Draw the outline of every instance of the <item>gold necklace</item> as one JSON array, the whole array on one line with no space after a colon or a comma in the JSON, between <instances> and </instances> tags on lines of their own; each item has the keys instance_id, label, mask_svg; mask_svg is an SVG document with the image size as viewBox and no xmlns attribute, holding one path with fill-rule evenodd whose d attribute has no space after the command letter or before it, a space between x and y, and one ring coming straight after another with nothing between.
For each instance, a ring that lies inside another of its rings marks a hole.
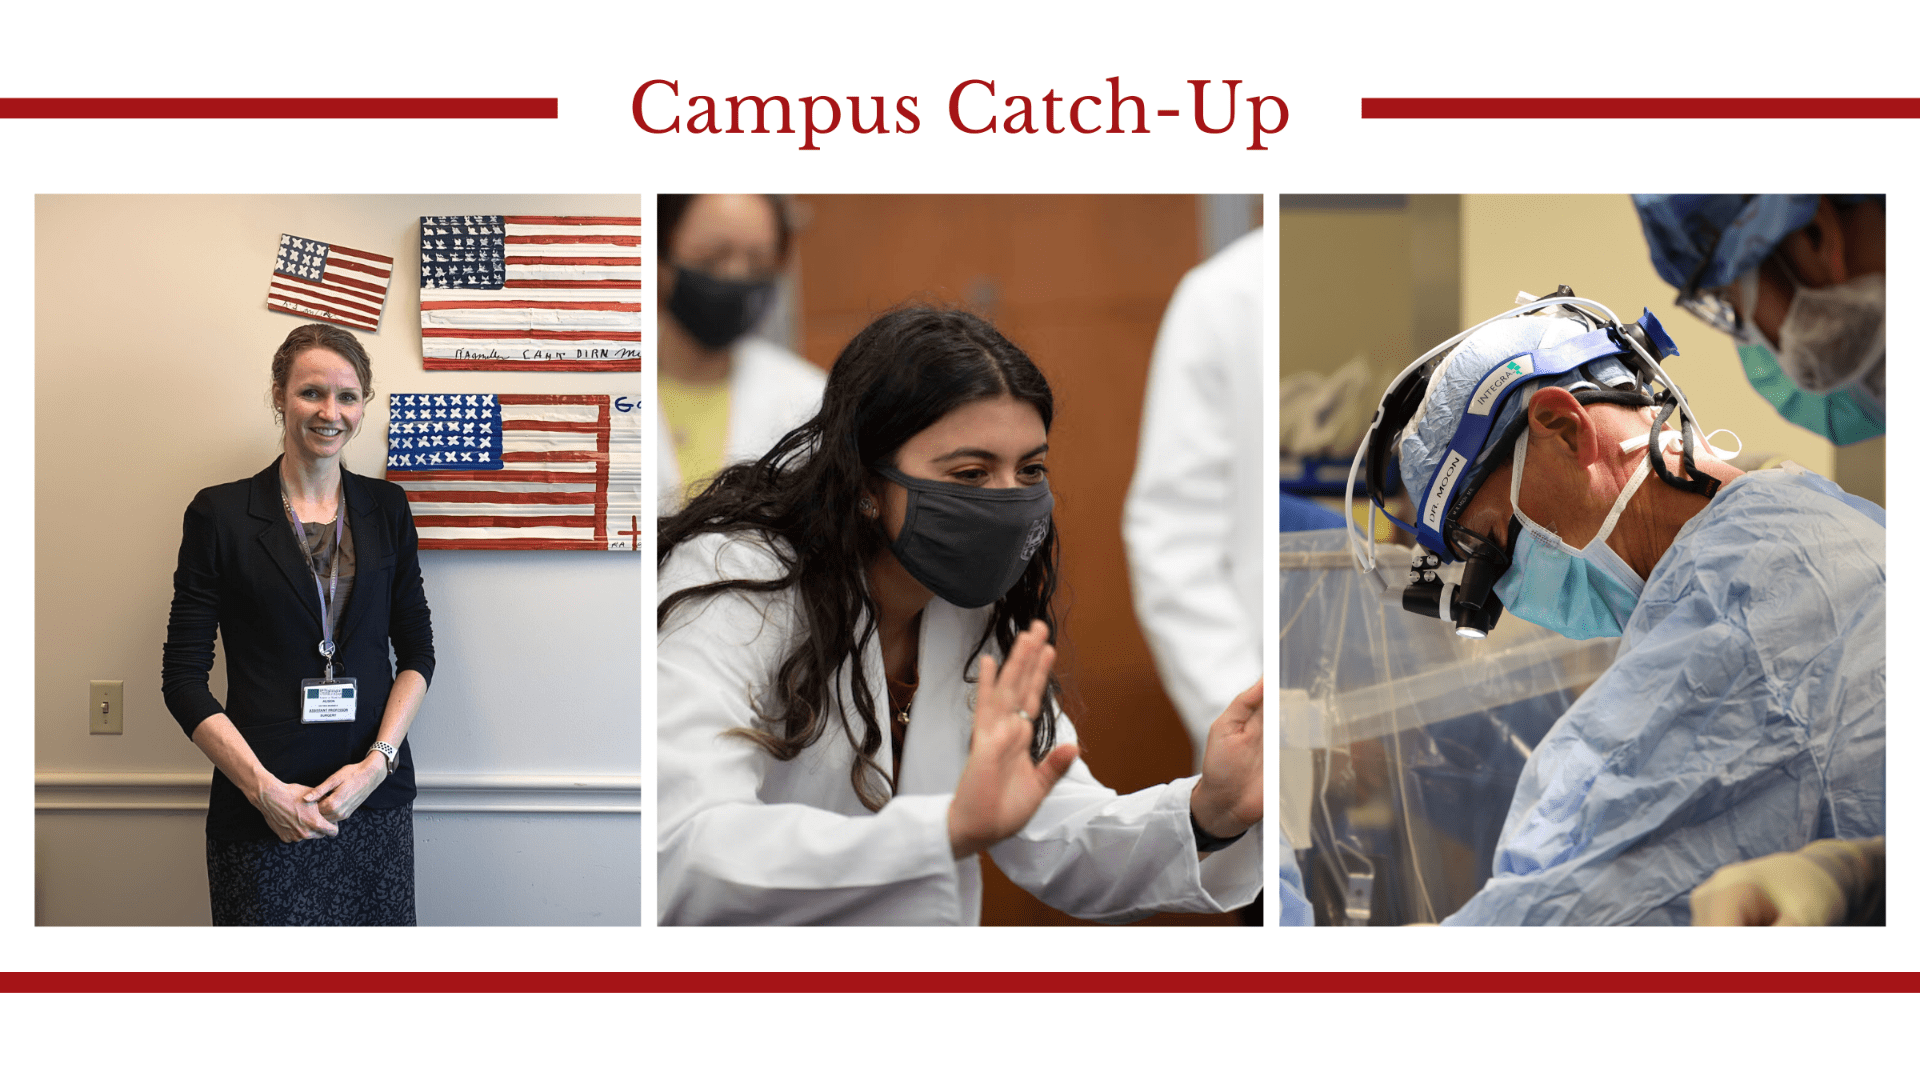
<instances>
[{"instance_id":1,"label":"gold necklace","mask_svg":"<svg viewBox=\"0 0 1920 1080\"><path fill-rule=\"evenodd\" d=\"M912 683L898 683L906 692L906 703L897 706L894 721L904 727L910 723L910 709L914 698L917 694L918 683L917 679ZM888 678L888 685L890 704L899 696L894 693L895 680Z\"/></svg>"}]
</instances>

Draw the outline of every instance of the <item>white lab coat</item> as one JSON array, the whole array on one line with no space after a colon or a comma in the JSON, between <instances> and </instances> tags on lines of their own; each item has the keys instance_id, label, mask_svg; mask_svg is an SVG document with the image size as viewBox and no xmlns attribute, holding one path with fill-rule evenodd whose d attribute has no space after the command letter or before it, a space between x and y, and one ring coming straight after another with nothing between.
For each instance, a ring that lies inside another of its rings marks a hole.
<instances>
[{"instance_id":1,"label":"white lab coat","mask_svg":"<svg viewBox=\"0 0 1920 1080\"><path fill-rule=\"evenodd\" d=\"M827 374L819 368L783 347L749 336L733 346L729 393L729 412L724 464L757 459L785 434L814 416L820 405ZM684 503L684 486L673 441L659 409L655 413L660 514L675 512Z\"/></svg>"},{"instance_id":2,"label":"white lab coat","mask_svg":"<svg viewBox=\"0 0 1920 1080\"><path fill-rule=\"evenodd\" d=\"M1179 284L1160 325L1151 364L1136 465L1125 506L1123 525L1135 609L1166 688L1188 730L1198 766L1210 724L1262 671L1262 560L1264 535L1277 524L1265 520L1263 467L1270 453L1263 439L1262 336L1264 230L1254 230L1188 273Z\"/></svg>"},{"instance_id":3,"label":"white lab coat","mask_svg":"<svg viewBox=\"0 0 1920 1080\"><path fill-rule=\"evenodd\" d=\"M876 814L863 808L850 783L855 751L834 716L824 737L785 763L726 731L753 723L752 701L763 694L801 628L791 592L766 595L733 591L677 608L658 636L659 914L661 924L978 924L981 910L981 873L977 858L953 859L946 824L948 804L968 754L971 720L970 653L984 626L985 609L965 610L933 599L922 617L919 679L897 795ZM1187 812L1192 778L1121 796L1099 784L1077 761L1024 828L990 850L995 863L1014 881L1056 909L1087 918L1121 922L1159 911L1220 912L1249 903L1260 887L1261 829L1257 826L1228 848L1199 860ZM707 534L678 547L660 570L659 595L722 578L765 579L779 574L779 564L765 542ZM884 671L877 639L858 659L885 710ZM883 719L877 762L892 762L891 733ZM842 666L839 682L850 703L851 667ZM1072 743L1076 733L1062 717L1058 740Z\"/></svg>"}]
</instances>

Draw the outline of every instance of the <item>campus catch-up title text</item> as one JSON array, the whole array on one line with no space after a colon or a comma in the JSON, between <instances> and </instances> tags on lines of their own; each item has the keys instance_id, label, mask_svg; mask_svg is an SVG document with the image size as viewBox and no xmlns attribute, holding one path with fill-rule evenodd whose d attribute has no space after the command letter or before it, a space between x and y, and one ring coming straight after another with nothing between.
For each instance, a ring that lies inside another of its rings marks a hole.
<instances>
[{"instance_id":1,"label":"campus catch-up title text","mask_svg":"<svg viewBox=\"0 0 1920 1080\"><path fill-rule=\"evenodd\" d=\"M1105 86L1089 93L1062 94L1049 87L1044 93L1003 93L995 79L970 78L958 83L945 95L945 120L957 131L971 135L1005 134L1028 135L1151 134L1150 122L1191 122L1203 134L1245 137L1247 150L1269 150L1268 138L1285 129L1289 108L1280 96L1243 92L1243 79L1189 79L1179 101L1148 104L1140 95L1123 92L1119 76L1104 78ZM654 78L641 83L631 99L634 124L650 135L801 135L798 150L822 150L825 135L915 134L924 128L920 96L842 95L724 94L683 87L680 79Z\"/></svg>"}]
</instances>

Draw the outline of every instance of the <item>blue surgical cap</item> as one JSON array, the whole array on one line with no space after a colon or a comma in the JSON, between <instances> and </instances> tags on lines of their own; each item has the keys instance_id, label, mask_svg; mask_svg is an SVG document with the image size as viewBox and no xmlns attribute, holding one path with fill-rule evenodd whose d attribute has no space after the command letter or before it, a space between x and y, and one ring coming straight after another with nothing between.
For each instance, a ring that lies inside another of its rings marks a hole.
<instances>
[{"instance_id":1,"label":"blue surgical cap","mask_svg":"<svg viewBox=\"0 0 1920 1080\"><path fill-rule=\"evenodd\" d=\"M1729 285L1758 264L1785 237L1811 222L1820 200L1818 194L1635 194L1631 197L1639 215L1655 268L1665 281L1679 289L1706 289ZM1873 197L1884 205L1884 195L1829 195L1834 203L1847 206Z\"/></svg>"},{"instance_id":2,"label":"blue surgical cap","mask_svg":"<svg viewBox=\"0 0 1920 1080\"><path fill-rule=\"evenodd\" d=\"M1418 501L1445 455L1476 388L1492 369L1521 354L1547 349L1588 332L1592 327L1577 318L1529 315L1500 320L1472 335L1448 353L1430 381L1425 400L1403 433L1399 447L1401 476L1410 495ZM1617 357L1606 357L1554 376L1539 376L1508 397L1450 503L1470 497L1488 472L1497 467L1516 435L1532 393L1542 386L1559 386L1572 390L1631 387L1637 383L1633 375Z\"/></svg>"}]
</instances>

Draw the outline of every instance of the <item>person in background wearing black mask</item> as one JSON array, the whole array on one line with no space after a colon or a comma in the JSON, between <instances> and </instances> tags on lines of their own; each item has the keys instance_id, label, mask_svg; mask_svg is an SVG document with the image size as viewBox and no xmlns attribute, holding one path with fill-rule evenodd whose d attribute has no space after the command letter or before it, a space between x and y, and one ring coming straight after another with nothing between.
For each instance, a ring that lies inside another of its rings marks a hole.
<instances>
[{"instance_id":1,"label":"person in background wearing black mask","mask_svg":"<svg viewBox=\"0 0 1920 1080\"><path fill-rule=\"evenodd\" d=\"M659 319L658 434L661 511L670 513L726 464L755 458L817 408L826 376L819 368L784 348L748 335L769 309L792 238L781 201L773 195L663 194L657 199L662 263L659 284L665 315Z\"/></svg>"},{"instance_id":2,"label":"person in background wearing black mask","mask_svg":"<svg viewBox=\"0 0 1920 1080\"><path fill-rule=\"evenodd\" d=\"M976 924L981 916L980 852L1040 900L1075 916L1118 922L1160 911L1221 912L1249 903L1261 885L1262 688L1256 682L1213 723L1201 775L1120 797L1087 772L1051 673L1059 556L1047 470L1053 404L1048 382L1028 357L984 320L960 311L905 307L882 315L848 344L831 370L820 411L755 462L729 466L680 513L661 521L659 537L659 915L661 924Z\"/></svg>"}]
</instances>

